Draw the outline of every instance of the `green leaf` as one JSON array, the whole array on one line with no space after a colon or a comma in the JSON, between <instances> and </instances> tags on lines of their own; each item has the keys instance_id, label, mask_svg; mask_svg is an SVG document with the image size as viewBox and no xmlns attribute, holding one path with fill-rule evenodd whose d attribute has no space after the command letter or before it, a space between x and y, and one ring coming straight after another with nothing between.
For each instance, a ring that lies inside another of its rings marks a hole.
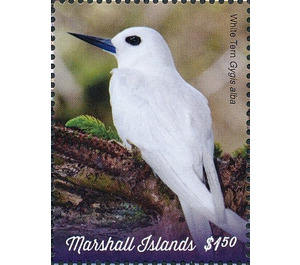
<instances>
[{"instance_id":1,"label":"green leaf","mask_svg":"<svg viewBox=\"0 0 300 265\"><path fill-rule=\"evenodd\" d=\"M105 140L110 140L114 139L115 140L120 141L118 134L109 127L107 129L103 122L96 118L92 116L86 115L81 115L68 121L65 125L66 127L79 129L84 132Z\"/></svg>"}]
</instances>

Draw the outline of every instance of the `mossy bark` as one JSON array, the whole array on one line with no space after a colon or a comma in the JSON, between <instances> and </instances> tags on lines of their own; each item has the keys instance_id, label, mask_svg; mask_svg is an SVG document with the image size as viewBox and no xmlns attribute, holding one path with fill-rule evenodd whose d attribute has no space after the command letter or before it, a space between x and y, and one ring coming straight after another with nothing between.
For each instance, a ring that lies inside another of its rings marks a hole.
<instances>
[{"instance_id":1,"label":"mossy bark","mask_svg":"<svg viewBox=\"0 0 300 265\"><path fill-rule=\"evenodd\" d=\"M183 225L187 229L177 196L154 174L151 169L139 156L135 150L131 152L115 141L106 141L79 131L61 126L53 125L53 154L54 158L53 169L53 202L54 216L58 218L76 219L76 215L92 220L94 215L96 223L101 219L102 224L110 224L118 221L131 223L133 227L138 224L142 226L149 224L150 220L159 220L168 224L169 229L174 230L182 229ZM247 163L246 158L239 156L233 159L230 155L226 154L216 161L218 169L226 206L232 209L245 218L247 213ZM218 229L214 227L215 231L219 233ZM104 221L103 216L108 219Z\"/></svg>"}]
</instances>

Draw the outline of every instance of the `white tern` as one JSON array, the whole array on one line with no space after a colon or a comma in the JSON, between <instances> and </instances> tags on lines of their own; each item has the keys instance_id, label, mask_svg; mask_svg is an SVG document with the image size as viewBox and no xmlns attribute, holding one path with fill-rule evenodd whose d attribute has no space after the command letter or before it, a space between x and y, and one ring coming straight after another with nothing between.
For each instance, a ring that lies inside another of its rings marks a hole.
<instances>
[{"instance_id":1,"label":"white tern","mask_svg":"<svg viewBox=\"0 0 300 265\"><path fill-rule=\"evenodd\" d=\"M114 124L123 143L130 149L132 144L138 147L143 158L168 187L178 196L191 234L196 244L203 245L212 234L209 221L243 242L247 241L247 222L230 209L225 208L223 196L214 163L214 142L211 115L207 100L204 95L185 81L176 70L170 49L161 35L153 29L145 27L132 27L121 32L111 39L107 39L79 34L69 33L112 54L117 58L118 68L112 70L109 90ZM203 174L203 167L206 171L209 188L207 190Z\"/></svg>"}]
</instances>

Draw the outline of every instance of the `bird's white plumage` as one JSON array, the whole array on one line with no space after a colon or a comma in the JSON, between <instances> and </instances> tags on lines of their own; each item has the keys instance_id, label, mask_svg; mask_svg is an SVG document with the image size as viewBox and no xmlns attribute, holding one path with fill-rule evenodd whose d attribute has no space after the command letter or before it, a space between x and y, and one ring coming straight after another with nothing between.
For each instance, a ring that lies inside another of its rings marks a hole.
<instances>
[{"instance_id":1,"label":"bird's white plumage","mask_svg":"<svg viewBox=\"0 0 300 265\"><path fill-rule=\"evenodd\" d=\"M202 244L212 234L208 220L245 242L246 240L246 221L229 209L225 209L223 197L213 160L214 145L211 116L207 100L200 92L185 82L176 69L169 48L161 35L153 29L142 27L137 27L124 30L111 40L116 49L116 57L118 61L118 68L113 70L110 85L110 97L114 123L121 138L127 147L132 143L139 148L144 159L167 185L178 195L190 230L196 242ZM129 36L138 36L142 39L140 45L132 45L124 40ZM206 187L203 177L203 165L206 169L210 192Z\"/></svg>"}]
</instances>

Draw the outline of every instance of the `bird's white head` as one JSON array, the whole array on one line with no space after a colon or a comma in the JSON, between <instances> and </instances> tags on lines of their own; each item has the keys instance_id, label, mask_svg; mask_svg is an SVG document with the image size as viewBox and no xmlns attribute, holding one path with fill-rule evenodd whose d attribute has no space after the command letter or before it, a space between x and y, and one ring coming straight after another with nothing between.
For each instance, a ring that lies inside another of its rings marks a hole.
<instances>
[{"instance_id":1,"label":"bird's white head","mask_svg":"<svg viewBox=\"0 0 300 265\"><path fill-rule=\"evenodd\" d=\"M111 39L107 39L79 34L71 33L70 34L113 54L114 54L118 62L118 68L124 68L144 70L150 70L166 68L175 68L171 52L165 40L158 32L151 28L145 27L133 27L124 30Z\"/></svg>"},{"instance_id":2,"label":"bird's white head","mask_svg":"<svg viewBox=\"0 0 300 265\"><path fill-rule=\"evenodd\" d=\"M174 67L172 55L169 48L167 44L163 38L158 32L151 28L143 27L132 27L134 28L129 28L116 35L112 40L113 45L116 47L116 56L118 63L119 68L125 67L132 68L151 68L170 67Z\"/></svg>"}]
</instances>

